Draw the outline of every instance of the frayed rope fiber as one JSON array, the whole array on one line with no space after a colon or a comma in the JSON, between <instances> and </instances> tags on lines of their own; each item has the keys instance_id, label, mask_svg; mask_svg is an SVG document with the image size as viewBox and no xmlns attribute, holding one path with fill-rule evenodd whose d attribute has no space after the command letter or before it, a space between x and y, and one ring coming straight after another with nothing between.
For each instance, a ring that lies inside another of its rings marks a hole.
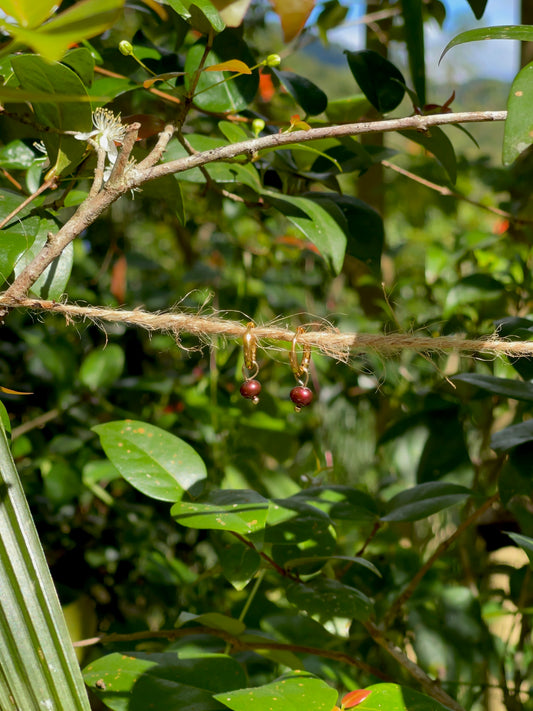
<instances>
[{"instance_id":1,"label":"frayed rope fiber","mask_svg":"<svg viewBox=\"0 0 533 711\"><path fill-rule=\"evenodd\" d=\"M305 330L297 335L297 343L315 348L329 356L344 362L355 353L373 352L384 357L390 357L407 350L423 354L452 352L497 356L524 357L533 356L533 341L511 341L499 338L497 334L481 339L466 339L456 336L425 337L397 333L383 334L341 333L332 327L318 328L314 322ZM144 311L140 309L128 310L102 307L86 306L32 298L26 298L15 301L5 299L0 294L0 305L9 308L23 308L33 311L59 313L69 320L90 320L96 323L121 323L153 331L172 333L178 341L181 334L190 334L204 341L217 336L235 339L242 338L247 331L246 325L238 321L212 316L168 312L156 313ZM292 343L296 333L292 329L272 326L255 326L254 334L259 343L263 341Z\"/></svg>"}]
</instances>

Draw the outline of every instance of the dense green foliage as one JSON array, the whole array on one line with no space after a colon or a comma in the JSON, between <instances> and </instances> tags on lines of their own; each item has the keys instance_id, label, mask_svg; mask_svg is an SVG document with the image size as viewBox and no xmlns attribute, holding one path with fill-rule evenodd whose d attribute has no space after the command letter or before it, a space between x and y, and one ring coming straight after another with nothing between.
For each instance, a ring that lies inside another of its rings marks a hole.
<instances>
[{"instance_id":1,"label":"dense green foliage","mask_svg":"<svg viewBox=\"0 0 533 711\"><path fill-rule=\"evenodd\" d=\"M531 470L533 379L531 360L406 350L391 358L380 352L312 352L308 384L315 398L298 413L288 395L296 383L290 364L291 339L260 340L257 356L262 392L257 406L239 395L239 386L249 375L241 337L186 329L173 334L170 321L151 332L106 317L80 318L51 313L59 302L221 318L245 326L247 322L313 330L477 338L492 335L527 341L533 332L531 223L532 63L523 68L510 88L506 124L425 127L382 134L335 136L333 127L357 121L452 112L454 87L437 87L424 72L423 22L443 23L441 2L381 2L380 8L394 11L380 23L381 52L369 29L367 50L343 49L352 89L332 100L328 70L305 74L305 42L317 26L323 39L346 18L346 7L335 0L301 3L295 20L284 3L274 3L278 18L260 1L247 8L206 0L66 3L57 15L50 2L0 2L7 17L0 25L11 38L1 52L0 269L6 291L80 209L116 189L107 209L82 223L67 248L30 286L31 303L5 311L0 366L11 448L73 639L103 638L78 650L93 707L135 711L150 709L329 711L352 689L371 691L344 701L363 710L530 709L533 529ZM257 138L272 139L269 146L135 183L134 173L169 122L177 127L161 159L164 164ZM117 132L110 137L93 121L100 106L141 129L121 184L111 171L125 134L119 119L102 114ZM451 42L443 62L453 62L454 44L502 35L533 41L533 27L473 30ZM332 135L275 147L276 136L330 126ZM407 66L397 67L385 55L388 41L405 43ZM11 645L6 625L0 627L1 676L18 673L4 662ZM99 153L106 159L103 186L91 193ZM464 105L479 111L503 109L462 94ZM481 18L486 2L470 1L472 12ZM5 446L0 469L13 472ZM13 521L15 545L23 552L22 536ZM71 710L58 694L53 709ZM306 350L293 342L298 363ZM0 550L2 571L10 549ZM296 71L290 53L300 48Z\"/></svg>"}]
</instances>

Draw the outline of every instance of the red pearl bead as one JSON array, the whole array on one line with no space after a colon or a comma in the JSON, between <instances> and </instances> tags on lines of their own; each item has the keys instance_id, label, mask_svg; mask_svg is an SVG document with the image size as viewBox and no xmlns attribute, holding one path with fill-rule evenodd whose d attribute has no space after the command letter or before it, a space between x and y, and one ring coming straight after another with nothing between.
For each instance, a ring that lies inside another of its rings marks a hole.
<instances>
[{"instance_id":1,"label":"red pearl bead","mask_svg":"<svg viewBox=\"0 0 533 711\"><path fill-rule=\"evenodd\" d=\"M290 398L295 405L296 412L300 412L301 408L310 405L312 401L314 396L312 391L308 388L303 386L296 386L291 390L290 394Z\"/></svg>"},{"instance_id":2,"label":"red pearl bead","mask_svg":"<svg viewBox=\"0 0 533 711\"><path fill-rule=\"evenodd\" d=\"M251 400L256 405L259 401L259 394L261 391L262 387L260 382L254 379L251 379L246 381L241 385L240 390L241 395L245 398Z\"/></svg>"}]
</instances>

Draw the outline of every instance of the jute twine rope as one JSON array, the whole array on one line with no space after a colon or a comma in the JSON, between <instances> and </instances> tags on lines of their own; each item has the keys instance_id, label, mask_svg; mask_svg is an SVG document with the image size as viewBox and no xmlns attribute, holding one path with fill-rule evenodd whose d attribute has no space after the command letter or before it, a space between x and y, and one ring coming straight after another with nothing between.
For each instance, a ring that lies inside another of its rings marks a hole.
<instances>
[{"instance_id":1,"label":"jute twine rope","mask_svg":"<svg viewBox=\"0 0 533 711\"><path fill-rule=\"evenodd\" d=\"M386 334L342 333L330 326L318 326L314 323L297 335L298 343L315 348L328 356L346 362L353 354L372 352L384 357L390 357L408 351L425 354L454 352L475 355L522 357L533 356L533 341L511 341L499 338L497 334L481 339L467 339L457 336L429 337L396 333ZM246 332L246 323L217 316L192 314L181 312L148 312L141 309L128 310L102 307L86 306L32 298L26 298L15 301L9 300L0 295L0 306L11 308L24 308L32 311L61 314L70 322L76 320L89 320L97 324L110 323L120 323L153 331L171 333L179 344L181 335L191 334L204 343L210 343L215 336L241 340ZM254 327L254 333L260 346L266 347L271 343L291 343L296 335L290 328L273 325L259 326Z\"/></svg>"}]
</instances>

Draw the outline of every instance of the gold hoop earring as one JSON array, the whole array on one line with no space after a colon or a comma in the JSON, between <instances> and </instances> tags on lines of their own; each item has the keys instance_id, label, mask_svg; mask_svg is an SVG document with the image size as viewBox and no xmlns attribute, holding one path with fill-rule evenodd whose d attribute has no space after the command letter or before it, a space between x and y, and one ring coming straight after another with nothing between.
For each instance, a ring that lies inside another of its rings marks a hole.
<instances>
[{"instance_id":1,"label":"gold hoop earring","mask_svg":"<svg viewBox=\"0 0 533 711\"><path fill-rule=\"evenodd\" d=\"M295 405L295 411L298 412L304 407L310 405L313 399L313 393L307 386L309 375L309 368L311 360L311 349L309 345L302 344L302 354L300 362L298 361L297 346L299 336L306 330L302 327L298 327L292 340L290 356L290 362L292 371L298 383L299 384L290 391L290 399Z\"/></svg>"},{"instance_id":2,"label":"gold hoop earring","mask_svg":"<svg viewBox=\"0 0 533 711\"><path fill-rule=\"evenodd\" d=\"M243 336L243 351L244 363L242 367L242 373L245 381L240 388L240 394L245 398L250 400L254 404L259 404L259 395L261 391L261 383L255 379L259 372L259 368L256 357L257 345L257 340L253 330L255 326L254 322L249 322L246 327L246 330Z\"/></svg>"}]
</instances>

